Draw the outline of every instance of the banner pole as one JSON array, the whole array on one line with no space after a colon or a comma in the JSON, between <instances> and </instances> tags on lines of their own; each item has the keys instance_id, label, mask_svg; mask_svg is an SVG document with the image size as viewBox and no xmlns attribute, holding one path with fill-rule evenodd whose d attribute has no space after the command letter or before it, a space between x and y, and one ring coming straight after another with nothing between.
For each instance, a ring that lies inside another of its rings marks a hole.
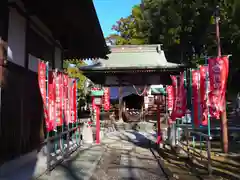
<instances>
[{"instance_id":1,"label":"banner pole","mask_svg":"<svg viewBox=\"0 0 240 180\"><path fill-rule=\"evenodd\" d=\"M207 115L208 129L208 136L211 136L211 125L209 112L209 108L208 104L207 104L206 108L207 108ZM205 90L206 94L206 103L209 103L208 102L208 88L209 74L209 69L206 73L206 79L205 77L206 85L206 92ZM208 59L209 58L205 57L205 66L209 65L208 64Z\"/></svg>"},{"instance_id":2,"label":"banner pole","mask_svg":"<svg viewBox=\"0 0 240 180\"><path fill-rule=\"evenodd\" d=\"M190 84L189 82L190 87L190 91L191 105L191 114L192 128L194 129L195 128L194 121L194 112L195 114L194 109L193 97L192 92L192 70L190 67L190 74L189 72L190 76L189 74L190 80ZM192 137L193 145L194 147L195 145L195 136Z\"/></svg>"},{"instance_id":3,"label":"banner pole","mask_svg":"<svg viewBox=\"0 0 240 180\"><path fill-rule=\"evenodd\" d=\"M49 62L46 62L46 77L45 81L46 85L46 112L49 112L49 95L48 91L49 87L48 88L49 84ZM51 161L50 148L50 139L49 141L50 133L48 129L47 130L47 172L49 175L50 171L50 167L51 165L50 166ZM51 114L47 113L49 119L50 116L49 115Z\"/></svg>"},{"instance_id":4,"label":"banner pole","mask_svg":"<svg viewBox=\"0 0 240 180\"><path fill-rule=\"evenodd\" d=\"M59 84L57 76L57 69L53 70L55 71L53 75L54 76L53 78L55 79L55 85L53 82L53 91L55 92L55 96L53 93L54 101L54 114L55 112L54 118L55 116L54 121L55 121L54 124L55 128L54 126L55 129L53 131L53 136L55 137L57 134L57 127L58 129L57 123L57 119L56 112L57 108L56 103L57 105L56 100L56 94L57 86L56 84ZM57 141L56 143L54 139L54 147L56 153L58 147L58 143ZM54 83L54 80L53 81Z\"/></svg>"},{"instance_id":5,"label":"banner pole","mask_svg":"<svg viewBox=\"0 0 240 180\"><path fill-rule=\"evenodd\" d=\"M80 123L78 117L78 83L79 79L77 79L76 82L76 88L77 86L76 91L76 108L77 106L76 111L76 116L77 128L76 132L77 130L77 134L78 140L77 138L78 142L77 140L79 146L80 144Z\"/></svg>"},{"instance_id":6,"label":"banner pole","mask_svg":"<svg viewBox=\"0 0 240 180\"><path fill-rule=\"evenodd\" d=\"M67 114L68 118L67 116L67 132L68 130L67 135L67 147L68 151L70 147L69 148L69 143L70 135L69 130L70 116L70 87L69 89L70 85L70 79L68 75L67 78L68 80L67 85L68 83L67 90L68 97L67 100L68 98L67 105L68 106L67 109L68 109Z\"/></svg>"},{"instance_id":7,"label":"banner pole","mask_svg":"<svg viewBox=\"0 0 240 180\"><path fill-rule=\"evenodd\" d=\"M63 73L61 73L61 102L60 100L61 104L61 108L62 110L61 109L62 124L62 134L64 131L64 80ZM62 135L61 137L62 147L62 151L64 151L64 139Z\"/></svg>"},{"instance_id":8,"label":"banner pole","mask_svg":"<svg viewBox=\"0 0 240 180\"><path fill-rule=\"evenodd\" d=\"M201 83L201 79L200 68L196 68L198 69L198 85L197 83L198 89L198 116L199 124L199 128L202 129L202 114L203 112L201 106L201 93L200 89ZM202 137L200 134L200 148L202 152Z\"/></svg>"},{"instance_id":9,"label":"banner pole","mask_svg":"<svg viewBox=\"0 0 240 180\"><path fill-rule=\"evenodd\" d=\"M78 142L77 131L78 133L77 129L78 125L77 120L77 79L75 79L75 83L74 81L76 88L75 90L74 94L75 92L74 98L75 96L75 102L73 103L75 103L74 107L76 107L75 112L75 119L76 117L75 122L76 128L75 133L75 137L76 143L78 146Z\"/></svg>"}]
</instances>

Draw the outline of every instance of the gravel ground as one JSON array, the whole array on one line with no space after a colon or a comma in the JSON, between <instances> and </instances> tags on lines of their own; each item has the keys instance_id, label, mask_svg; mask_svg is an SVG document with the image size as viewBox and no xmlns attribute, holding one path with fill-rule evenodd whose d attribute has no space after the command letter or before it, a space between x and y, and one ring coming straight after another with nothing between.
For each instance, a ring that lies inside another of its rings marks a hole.
<instances>
[{"instance_id":1,"label":"gravel ground","mask_svg":"<svg viewBox=\"0 0 240 180\"><path fill-rule=\"evenodd\" d=\"M158 162L155 158L150 150L146 145L146 141L138 141L137 144L130 140L131 139L124 140L121 135L119 136L115 134L113 136L108 139L108 142L104 142L106 150L101 160L92 176L90 180L149 180L165 180L167 179L160 166Z\"/></svg>"}]
</instances>

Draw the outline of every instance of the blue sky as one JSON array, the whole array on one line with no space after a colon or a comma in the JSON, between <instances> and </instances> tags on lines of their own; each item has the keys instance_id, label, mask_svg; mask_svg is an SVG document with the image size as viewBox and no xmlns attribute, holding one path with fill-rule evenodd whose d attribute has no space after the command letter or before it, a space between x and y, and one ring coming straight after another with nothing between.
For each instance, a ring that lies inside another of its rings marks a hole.
<instances>
[{"instance_id":1,"label":"blue sky","mask_svg":"<svg viewBox=\"0 0 240 180\"><path fill-rule=\"evenodd\" d=\"M126 16L130 15L132 7L135 5L140 3L142 1L140 0L93 0L97 13L103 32L105 37L106 37L112 33L114 32L111 29L112 27L116 22L118 20L122 17L126 17Z\"/></svg>"}]
</instances>

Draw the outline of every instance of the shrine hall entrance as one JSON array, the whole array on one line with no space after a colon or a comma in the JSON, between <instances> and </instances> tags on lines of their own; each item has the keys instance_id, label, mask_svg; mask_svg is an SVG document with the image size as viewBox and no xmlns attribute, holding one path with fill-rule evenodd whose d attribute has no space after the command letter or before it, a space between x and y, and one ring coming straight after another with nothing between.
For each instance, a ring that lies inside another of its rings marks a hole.
<instances>
[{"instance_id":1,"label":"shrine hall entrance","mask_svg":"<svg viewBox=\"0 0 240 180\"><path fill-rule=\"evenodd\" d=\"M136 94L130 94L130 95L123 97L123 121L127 122L136 121L140 121L142 116L142 111L144 104L144 96L140 96Z\"/></svg>"}]
</instances>

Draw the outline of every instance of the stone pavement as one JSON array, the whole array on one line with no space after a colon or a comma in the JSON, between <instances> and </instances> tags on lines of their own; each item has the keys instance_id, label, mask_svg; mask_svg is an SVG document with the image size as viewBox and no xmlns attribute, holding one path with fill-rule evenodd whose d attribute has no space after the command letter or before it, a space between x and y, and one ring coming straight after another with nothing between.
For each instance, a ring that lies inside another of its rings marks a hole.
<instances>
[{"instance_id":1,"label":"stone pavement","mask_svg":"<svg viewBox=\"0 0 240 180\"><path fill-rule=\"evenodd\" d=\"M166 175L163 171L158 161L154 156L150 150L148 144L149 146L149 140L143 135L134 131L122 131L120 132L109 133L105 139L102 142L106 149L94 173L90 180L122 180L126 179L143 180L167 180Z\"/></svg>"},{"instance_id":2,"label":"stone pavement","mask_svg":"<svg viewBox=\"0 0 240 180\"><path fill-rule=\"evenodd\" d=\"M41 180L85 180L89 179L92 175L92 174L100 160L102 156L104 151L104 147L100 145L94 145L92 146L76 152L69 158L55 168L49 175L45 173L41 176L34 179Z\"/></svg>"}]
</instances>

